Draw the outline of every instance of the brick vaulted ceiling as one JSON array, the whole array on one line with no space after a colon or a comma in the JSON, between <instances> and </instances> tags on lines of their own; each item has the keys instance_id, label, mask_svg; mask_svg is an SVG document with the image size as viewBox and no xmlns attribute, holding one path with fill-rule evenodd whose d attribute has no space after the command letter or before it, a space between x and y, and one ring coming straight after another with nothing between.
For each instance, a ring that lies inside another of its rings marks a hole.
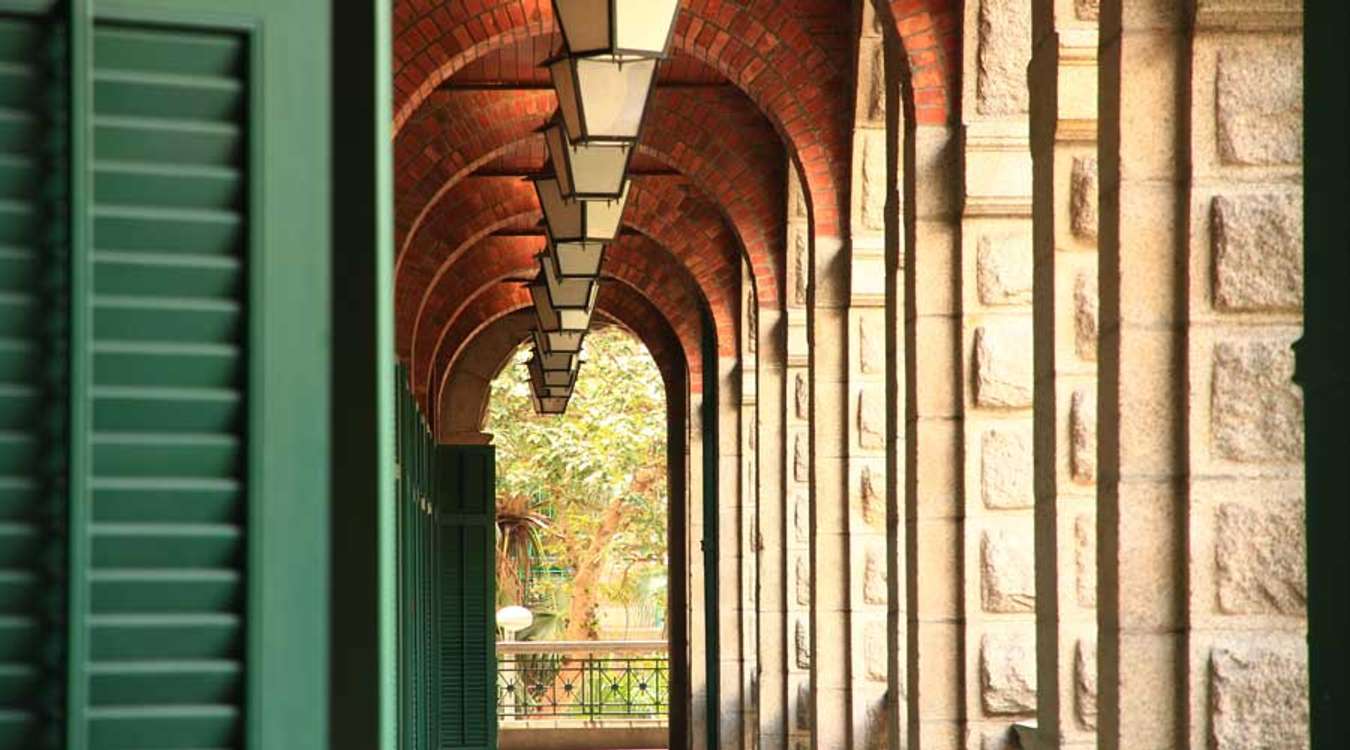
<instances>
[{"instance_id":1,"label":"brick vaulted ceiling","mask_svg":"<svg viewBox=\"0 0 1350 750\"><path fill-rule=\"evenodd\" d=\"M782 292L786 169L790 159L799 168L817 234L839 236L845 231L853 21L852 3L838 0L684 0L670 59L662 67L633 169L635 190L625 217L625 234L612 253L606 272L662 315L676 339L665 348L682 352L692 375L702 366L697 355L704 307L714 323L721 354L736 352L741 260L749 266L759 304L775 304ZM435 393L474 330L525 305L517 280L531 273L531 257L542 245L539 206L523 177L544 170L543 138L535 132L555 108L555 97L540 63L560 49L549 0L395 0L396 311L398 354L409 363L416 394ZM899 29L938 0L890 2ZM910 21L909 31L930 33L942 23L927 16L923 28ZM943 58L925 51L927 64Z\"/></svg>"}]
</instances>

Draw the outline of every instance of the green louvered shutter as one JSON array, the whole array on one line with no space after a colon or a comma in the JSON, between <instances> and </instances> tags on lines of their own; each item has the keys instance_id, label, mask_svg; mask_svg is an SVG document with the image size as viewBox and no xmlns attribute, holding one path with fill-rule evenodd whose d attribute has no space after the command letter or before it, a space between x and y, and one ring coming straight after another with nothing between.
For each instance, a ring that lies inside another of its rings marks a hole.
<instances>
[{"instance_id":1,"label":"green louvered shutter","mask_svg":"<svg viewBox=\"0 0 1350 750\"><path fill-rule=\"evenodd\" d=\"M438 446L435 455L435 487L438 507L439 653L439 704L438 749L443 750L491 750L496 747L495 566L495 449L483 446Z\"/></svg>"},{"instance_id":2,"label":"green louvered shutter","mask_svg":"<svg viewBox=\"0 0 1350 750\"><path fill-rule=\"evenodd\" d=\"M64 212L64 147L61 26L46 19L0 15L0 750L62 747L57 707L61 701L64 600L61 578L65 545L60 533L65 505L65 375L64 352L67 251Z\"/></svg>"},{"instance_id":3,"label":"green louvered shutter","mask_svg":"<svg viewBox=\"0 0 1350 750\"><path fill-rule=\"evenodd\" d=\"M407 384L406 370L399 369L397 377L399 482L398 617L399 647L399 715L398 746L407 750L429 750L438 746L436 739L441 710L438 674L442 667L439 656L441 619L439 569L438 504L443 502L435 490L434 458L437 452L427 425Z\"/></svg>"},{"instance_id":4,"label":"green louvered shutter","mask_svg":"<svg viewBox=\"0 0 1350 750\"><path fill-rule=\"evenodd\" d=\"M247 382L247 302L246 46L233 34L100 24L94 30L93 76L92 389L91 481L88 733L90 748L221 748L242 746L243 727Z\"/></svg>"},{"instance_id":5,"label":"green louvered shutter","mask_svg":"<svg viewBox=\"0 0 1350 750\"><path fill-rule=\"evenodd\" d=\"M420 467L419 495L424 505L423 512L419 515L418 564L419 598L418 610L420 626L419 637L420 648L419 661L420 680L419 727L420 735L419 748L435 748L437 712L435 679L436 669L437 637L436 558L437 529L433 465L435 449L429 427L418 412Z\"/></svg>"},{"instance_id":6,"label":"green louvered shutter","mask_svg":"<svg viewBox=\"0 0 1350 750\"><path fill-rule=\"evenodd\" d=\"M79 750L314 749L327 746L329 440L331 151L328 47L329 3L318 0L0 0L0 750L42 748Z\"/></svg>"}]
</instances>

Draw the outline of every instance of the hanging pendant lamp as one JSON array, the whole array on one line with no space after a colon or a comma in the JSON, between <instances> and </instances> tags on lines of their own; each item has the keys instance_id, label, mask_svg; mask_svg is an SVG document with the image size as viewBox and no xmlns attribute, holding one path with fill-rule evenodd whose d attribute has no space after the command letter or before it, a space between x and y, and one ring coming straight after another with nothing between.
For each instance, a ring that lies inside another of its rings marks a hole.
<instances>
[{"instance_id":1,"label":"hanging pendant lamp","mask_svg":"<svg viewBox=\"0 0 1350 750\"><path fill-rule=\"evenodd\" d=\"M550 72L558 98L560 115L568 138L572 143L614 142L635 144L638 140L655 79L659 58L650 56L596 54L583 56L563 54L544 63Z\"/></svg>"},{"instance_id":2,"label":"hanging pendant lamp","mask_svg":"<svg viewBox=\"0 0 1350 750\"><path fill-rule=\"evenodd\" d=\"M563 197L590 200L618 200L626 193L626 176L635 145L634 141L570 141L560 116L556 116L543 130L551 164L558 181L560 192Z\"/></svg>"},{"instance_id":3,"label":"hanging pendant lamp","mask_svg":"<svg viewBox=\"0 0 1350 750\"><path fill-rule=\"evenodd\" d=\"M540 360L540 364L543 369L556 370L570 370L580 358L580 352L559 352L550 350L548 336L540 330L534 330L532 334L534 345L534 357Z\"/></svg>"},{"instance_id":4,"label":"hanging pendant lamp","mask_svg":"<svg viewBox=\"0 0 1350 750\"><path fill-rule=\"evenodd\" d=\"M622 194L614 200L586 200L564 198L556 176L534 178L533 182L542 211L549 242L549 253L552 257L557 275L564 277L595 277L599 275L607 243L614 241L620 230L622 214L626 205L629 184L625 181Z\"/></svg>"},{"instance_id":5,"label":"hanging pendant lamp","mask_svg":"<svg viewBox=\"0 0 1350 750\"><path fill-rule=\"evenodd\" d=\"M559 310L554 307L549 299L546 282L542 279L537 279L527 285L535 309L539 332L545 344L541 349L551 354L576 354L580 352L589 321L589 315L578 315L579 311L568 313L566 321ZM564 327L563 323L568 323L569 327Z\"/></svg>"},{"instance_id":6,"label":"hanging pendant lamp","mask_svg":"<svg viewBox=\"0 0 1350 750\"><path fill-rule=\"evenodd\" d=\"M542 397L558 397L569 398L573 390L578 373L577 369L561 370L552 370L544 369L537 353L527 363L532 388L536 394Z\"/></svg>"}]
</instances>

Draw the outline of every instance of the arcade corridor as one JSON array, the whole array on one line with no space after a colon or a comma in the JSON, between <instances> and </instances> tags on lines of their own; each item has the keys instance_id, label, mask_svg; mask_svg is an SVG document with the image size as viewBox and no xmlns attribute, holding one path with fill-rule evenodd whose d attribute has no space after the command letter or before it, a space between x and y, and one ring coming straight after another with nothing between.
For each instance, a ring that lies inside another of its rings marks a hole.
<instances>
[{"instance_id":1,"label":"arcade corridor","mask_svg":"<svg viewBox=\"0 0 1350 750\"><path fill-rule=\"evenodd\" d=\"M542 415L566 412L576 388L601 389L581 352L593 327L623 329L651 354L662 385L669 549L664 630L631 663L666 654L664 744L675 750L1343 750L1350 664L1345 456L1347 304L1346 5L1284 0L0 0L0 750L494 750L499 747L619 749L614 716L498 734L501 705L495 586L498 491L490 389L523 346L533 407Z\"/></svg>"}]
</instances>

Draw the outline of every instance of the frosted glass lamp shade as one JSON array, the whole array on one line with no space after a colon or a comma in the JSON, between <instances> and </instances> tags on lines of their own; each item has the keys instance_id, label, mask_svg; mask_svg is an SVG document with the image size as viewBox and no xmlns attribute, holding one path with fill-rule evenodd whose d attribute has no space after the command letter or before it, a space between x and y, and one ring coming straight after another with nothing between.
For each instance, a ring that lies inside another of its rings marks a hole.
<instances>
[{"instance_id":1,"label":"frosted glass lamp shade","mask_svg":"<svg viewBox=\"0 0 1350 750\"><path fill-rule=\"evenodd\" d=\"M541 331L537 330L532 333L534 344L534 357L540 360L540 364L543 369L558 370L568 370L573 368L574 364L579 358L579 352L557 352L550 349L548 336Z\"/></svg>"},{"instance_id":2,"label":"frosted glass lamp shade","mask_svg":"<svg viewBox=\"0 0 1350 750\"><path fill-rule=\"evenodd\" d=\"M555 118L544 130L551 165L557 178L560 192L564 198L617 200L625 194L627 170L635 144L629 141L569 141L561 118Z\"/></svg>"},{"instance_id":3,"label":"frosted glass lamp shade","mask_svg":"<svg viewBox=\"0 0 1350 750\"><path fill-rule=\"evenodd\" d=\"M599 275L607 245L601 242L566 242L560 243L549 241L547 250L548 264L556 275L563 279L593 279Z\"/></svg>"},{"instance_id":4,"label":"frosted glass lamp shade","mask_svg":"<svg viewBox=\"0 0 1350 750\"><path fill-rule=\"evenodd\" d=\"M543 416L561 416L565 414L570 399L558 397L541 397L537 395L532 395L533 403L536 413Z\"/></svg>"},{"instance_id":5,"label":"frosted glass lamp shade","mask_svg":"<svg viewBox=\"0 0 1350 750\"><path fill-rule=\"evenodd\" d=\"M618 196L612 199L590 200L564 197L557 176L535 178L534 185L550 238L556 243L571 242L611 242L617 238L629 191L629 183L625 181Z\"/></svg>"},{"instance_id":6,"label":"frosted glass lamp shade","mask_svg":"<svg viewBox=\"0 0 1350 750\"><path fill-rule=\"evenodd\" d=\"M596 53L664 55L669 47L680 0L554 0L555 15L562 30L565 42L570 52L577 55Z\"/></svg>"},{"instance_id":7,"label":"frosted glass lamp shade","mask_svg":"<svg viewBox=\"0 0 1350 750\"><path fill-rule=\"evenodd\" d=\"M541 332L547 344L548 351L555 354L578 354L582 349L585 331L570 331L559 330Z\"/></svg>"},{"instance_id":8,"label":"frosted glass lamp shade","mask_svg":"<svg viewBox=\"0 0 1350 750\"><path fill-rule=\"evenodd\" d=\"M554 264L550 262L548 254L541 254L538 258L551 305L561 313L574 309L584 310L588 320L594 307L598 294L598 281L596 276L582 277L563 277L557 274ZM572 326L562 326L567 329Z\"/></svg>"},{"instance_id":9,"label":"frosted glass lamp shade","mask_svg":"<svg viewBox=\"0 0 1350 750\"><path fill-rule=\"evenodd\" d=\"M563 55L546 63L551 75L558 98L559 108L568 138L572 143L602 141L637 142L655 78L658 60L654 57L601 55L584 56Z\"/></svg>"},{"instance_id":10,"label":"frosted glass lamp shade","mask_svg":"<svg viewBox=\"0 0 1350 750\"><path fill-rule=\"evenodd\" d=\"M557 370L551 370L543 369L538 353L528 361L528 366L532 388L535 394L544 397L570 397L578 373L577 369Z\"/></svg>"},{"instance_id":11,"label":"frosted glass lamp shade","mask_svg":"<svg viewBox=\"0 0 1350 750\"><path fill-rule=\"evenodd\" d=\"M558 287L555 291L545 278L538 279L528 286L533 301L540 330L548 333L562 331L575 331L584 333L588 329L599 287L593 280L581 279L563 281L550 274L557 282ZM576 306L559 306L553 296L554 291L565 294L564 300L575 302L579 294L589 295L580 300ZM552 264L541 255L541 265L545 268L550 268Z\"/></svg>"},{"instance_id":12,"label":"frosted glass lamp shade","mask_svg":"<svg viewBox=\"0 0 1350 750\"><path fill-rule=\"evenodd\" d=\"M549 240L548 253L551 257L556 274L561 277L595 277L599 275L607 244L617 237L628 193L627 182L620 197L612 200L563 199L556 176L534 179L535 190L545 217L545 225Z\"/></svg>"}]
</instances>

